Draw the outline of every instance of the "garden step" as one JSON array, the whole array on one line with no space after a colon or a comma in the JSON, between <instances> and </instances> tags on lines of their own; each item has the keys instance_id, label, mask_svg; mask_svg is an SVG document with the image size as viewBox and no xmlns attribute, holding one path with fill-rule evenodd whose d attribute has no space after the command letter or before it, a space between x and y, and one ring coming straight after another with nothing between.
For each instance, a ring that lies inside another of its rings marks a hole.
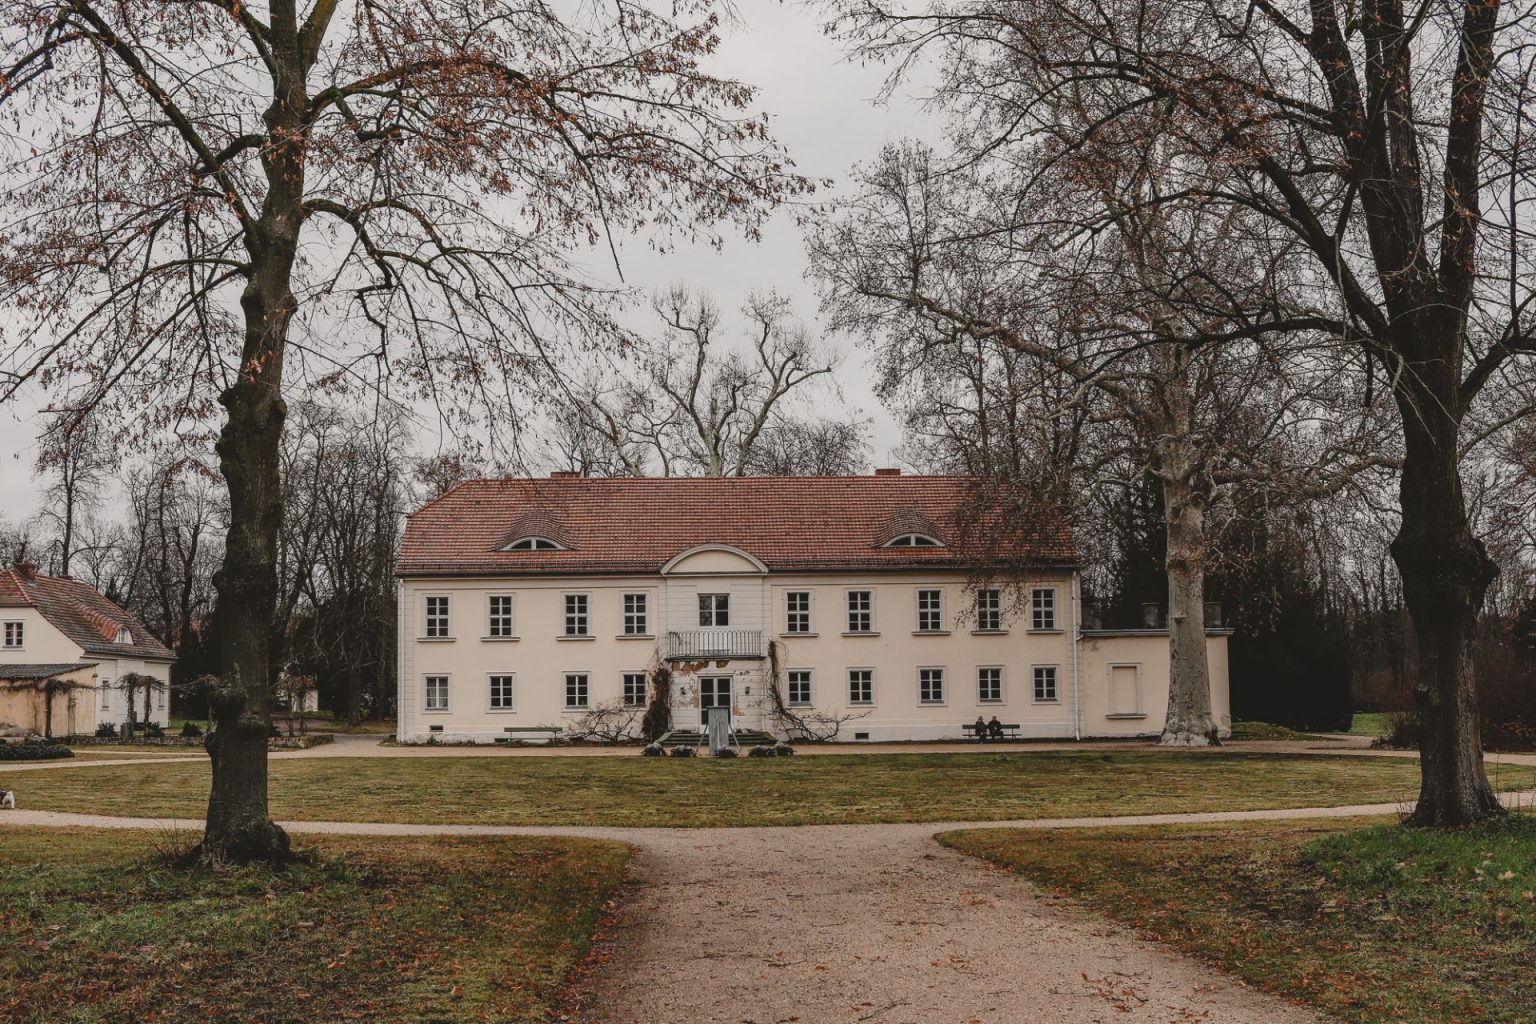
<instances>
[{"instance_id":1,"label":"garden step","mask_svg":"<svg viewBox=\"0 0 1536 1024\"><path fill-rule=\"evenodd\" d=\"M772 745L777 742L776 738L762 730L741 729L734 732L734 742L745 749L755 745ZM683 730L674 730L665 736L661 742L663 747L690 746L697 746L704 743L704 737L699 733Z\"/></svg>"}]
</instances>

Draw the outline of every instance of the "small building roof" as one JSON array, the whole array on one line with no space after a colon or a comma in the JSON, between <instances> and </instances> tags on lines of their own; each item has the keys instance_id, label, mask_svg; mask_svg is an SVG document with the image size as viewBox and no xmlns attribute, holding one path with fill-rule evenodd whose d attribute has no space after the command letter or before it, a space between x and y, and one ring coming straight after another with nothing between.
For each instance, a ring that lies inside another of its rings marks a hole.
<instances>
[{"instance_id":1,"label":"small building roof","mask_svg":"<svg viewBox=\"0 0 1536 1024\"><path fill-rule=\"evenodd\" d=\"M118 658L127 657L173 662L176 656L149 632L147 627L118 605L87 584L69 577L49 577L21 568L0 571L0 608L33 607L52 625L81 647L84 654ZM128 642L118 642L119 633L127 630Z\"/></svg>"},{"instance_id":2,"label":"small building roof","mask_svg":"<svg viewBox=\"0 0 1536 1024\"><path fill-rule=\"evenodd\" d=\"M49 679L96 666L95 662L75 662L52 664L0 664L0 681L24 681Z\"/></svg>"},{"instance_id":3,"label":"small building roof","mask_svg":"<svg viewBox=\"0 0 1536 1024\"><path fill-rule=\"evenodd\" d=\"M924 569L970 570L1003 560L967 538L987 534L967 528L988 501L981 483L967 476L903 476L889 471L861 477L589 478L570 476L476 480L462 483L414 513L407 522L397 569L400 576L655 574L678 553L706 545L727 545L747 552L774 572L873 571ZM1078 558L1068 524L1059 511L1039 504L998 513L1030 521L1025 542L1008 544L1007 560L1045 566L1075 567ZM536 527L568 550L504 550L508 543ZM884 542L906 531L932 535L942 546L881 547Z\"/></svg>"}]
</instances>

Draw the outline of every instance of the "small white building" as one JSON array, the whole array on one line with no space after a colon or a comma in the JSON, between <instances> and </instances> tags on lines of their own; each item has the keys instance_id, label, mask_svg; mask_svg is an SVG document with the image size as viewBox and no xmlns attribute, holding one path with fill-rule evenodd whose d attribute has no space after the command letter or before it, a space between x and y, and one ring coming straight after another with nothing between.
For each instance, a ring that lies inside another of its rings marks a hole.
<instances>
[{"instance_id":1,"label":"small white building","mask_svg":"<svg viewBox=\"0 0 1536 1024\"><path fill-rule=\"evenodd\" d=\"M155 678L161 685L133 691L135 721L144 722L147 696L149 720L165 726L169 716L169 672L175 656L129 613L85 583L68 577L48 577L24 566L0 571L0 733L92 734L102 721L120 725L130 720L123 678L133 674Z\"/></svg>"},{"instance_id":2,"label":"small white building","mask_svg":"<svg viewBox=\"0 0 1536 1024\"><path fill-rule=\"evenodd\" d=\"M591 479L573 475L465 482L416 512L407 523L399 565L399 739L490 742L582 725L598 710L642 709L664 678L674 730L699 730L708 709L723 708L734 726L792 738L808 723L836 727L839 741L957 740L977 717L998 719L1029 738L1072 738L1149 735L1162 731L1170 668L1165 630L1083 630L1076 550L1063 518L1042 508L1025 550L1010 550L1009 560L1032 565L1022 585L977 584L991 558L968 554L960 536L980 494L975 481L960 477L922 477L881 470L871 477ZM1225 631L1212 630L1208 640L1215 712L1223 727L1230 725Z\"/></svg>"}]
</instances>

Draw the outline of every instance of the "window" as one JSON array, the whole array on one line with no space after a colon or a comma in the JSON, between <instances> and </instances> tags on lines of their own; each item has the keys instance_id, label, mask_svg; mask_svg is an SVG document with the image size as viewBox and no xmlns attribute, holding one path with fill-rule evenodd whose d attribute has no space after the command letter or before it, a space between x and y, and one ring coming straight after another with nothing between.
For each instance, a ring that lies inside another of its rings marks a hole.
<instances>
[{"instance_id":1,"label":"window","mask_svg":"<svg viewBox=\"0 0 1536 1024\"><path fill-rule=\"evenodd\" d=\"M983 632L1002 631L1001 592L997 589L982 589L977 591L976 599L977 617L976 629Z\"/></svg>"},{"instance_id":2,"label":"window","mask_svg":"<svg viewBox=\"0 0 1536 1024\"><path fill-rule=\"evenodd\" d=\"M792 706L807 706L812 704L811 685L812 674L810 670L791 670L787 672L788 694L788 703Z\"/></svg>"},{"instance_id":3,"label":"window","mask_svg":"<svg viewBox=\"0 0 1536 1024\"><path fill-rule=\"evenodd\" d=\"M978 671L978 700L982 703L1001 703L1003 699L1002 684L1002 667L979 667Z\"/></svg>"},{"instance_id":4,"label":"window","mask_svg":"<svg viewBox=\"0 0 1536 1024\"><path fill-rule=\"evenodd\" d=\"M930 536L922 534L912 533L899 536L886 543L885 547L938 547L943 546L941 542Z\"/></svg>"},{"instance_id":5,"label":"window","mask_svg":"<svg viewBox=\"0 0 1536 1024\"><path fill-rule=\"evenodd\" d=\"M644 706L646 701L647 685L647 676L643 673L624 673L622 678L623 692L623 703L625 707L635 708Z\"/></svg>"},{"instance_id":6,"label":"window","mask_svg":"<svg viewBox=\"0 0 1536 1024\"><path fill-rule=\"evenodd\" d=\"M541 537L530 537L517 540L507 546L505 550L512 551L543 550L566 550L563 546L547 538Z\"/></svg>"},{"instance_id":7,"label":"window","mask_svg":"<svg viewBox=\"0 0 1536 1024\"><path fill-rule=\"evenodd\" d=\"M425 634L426 638L446 638L450 636L449 629L449 598L445 596L426 597Z\"/></svg>"},{"instance_id":8,"label":"window","mask_svg":"<svg viewBox=\"0 0 1536 1024\"><path fill-rule=\"evenodd\" d=\"M865 590L847 592L848 624L848 633L865 633L872 632L872 592Z\"/></svg>"},{"instance_id":9,"label":"window","mask_svg":"<svg viewBox=\"0 0 1536 1024\"><path fill-rule=\"evenodd\" d=\"M588 707L589 697L588 675L584 673L568 673L564 675L565 687L565 708L570 709L584 709Z\"/></svg>"},{"instance_id":10,"label":"window","mask_svg":"<svg viewBox=\"0 0 1536 1024\"><path fill-rule=\"evenodd\" d=\"M1034 701L1039 702L1054 702L1058 700L1057 693L1057 668L1053 666L1036 666L1033 670L1033 679Z\"/></svg>"},{"instance_id":11,"label":"window","mask_svg":"<svg viewBox=\"0 0 1536 1024\"><path fill-rule=\"evenodd\" d=\"M583 637L589 635L588 624L588 594L565 594L564 599L564 636Z\"/></svg>"},{"instance_id":12,"label":"window","mask_svg":"<svg viewBox=\"0 0 1536 1024\"><path fill-rule=\"evenodd\" d=\"M919 700L921 704L942 704L944 700L944 670L940 668L925 668L919 670Z\"/></svg>"},{"instance_id":13,"label":"window","mask_svg":"<svg viewBox=\"0 0 1536 1024\"><path fill-rule=\"evenodd\" d=\"M509 595L495 595L489 597L489 623L488 636L492 638L509 638L514 636L513 627L513 598Z\"/></svg>"},{"instance_id":14,"label":"window","mask_svg":"<svg viewBox=\"0 0 1536 1024\"><path fill-rule=\"evenodd\" d=\"M3 627L3 647L12 649L21 648L24 643L24 621L6 621Z\"/></svg>"},{"instance_id":15,"label":"window","mask_svg":"<svg viewBox=\"0 0 1536 1024\"><path fill-rule=\"evenodd\" d=\"M699 627L721 627L728 626L730 622L729 609L729 594L724 594L698 594L699 622Z\"/></svg>"},{"instance_id":16,"label":"window","mask_svg":"<svg viewBox=\"0 0 1536 1024\"><path fill-rule=\"evenodd\" d=\"M849 669L848 674L848 704L853 705L864 705L873 704L873 669Z\"/></svg>"},{"instance_id":17,"label":"window","mask_svg":"<svg viewBox=\"0 0 1536 1024\"><path fill-rule=\"evenodd\" d=\"M623 633L627 636L648 636L648 596L644 593L623 594Z\"/></svg>"},{"instance_id":18,"label":"window","mask_svg":"<svg viewBox=\"0 0 1536 1024\"><path fill-rule=\"evenodd\" d=\"M924 632L932 632L941 631L943 627L942 598L942 591L934 589L917 590L917 630Z\"/></svg>"},{"instance_id":19,"label":"window","mask_svg":"<svg viewBox=\"0 0 1536 1024\"><path fill-rule=\"evenodd\" d=\"M449 677L445 675L430 675L425 677L425 711L447 711L449 707Z\"/></svg>"},{"instance_id":20,"label":"window","mask_svg":"<svg viewBox=\"0 0 1536 1024\"><path fill-rule=\"evenodd\" d=\"M1056 596L1056 590L1049 588L1037 588L1032 591L1032 630L1054 630L1056 626L1055 604Z\"/></svg>"},{"instance_id":21,"label":"window","mask_svg":"<svg viewBox=\"0 0 1536 1024\"><path fill-rule=\"evenodd\" d=\"M100 683L100 706L101 710L108 710L110 707L111 679L103 679Z\"/></svg>"},{"instance_id":22,"label":"window","mask_svg":"<svg viewBox=\"0 0 1536 1024\"><path fill-rule=\"evenodd\" d=\"M133 643L131 631L125 627L119 627L116 633L115 643L124 645Z\"/></svg>"},{"instance_id":23,"label":"window","mask_svg":"<svg viewBox=\"0 0 1536 1024\"><path fill-rule=\"evenodd\" d=\"M168 686L163 686L157 690L157 707L161 710L165 710L167 706L167 696Z\"/></svg>"},{"instance_id":24,"label":"window","mask_svg":"<svg viewBox=\"0 0 1536 1024\"><path fill-rule=\"evenodd\" d=\"M811 630L811 594L807 591L792 591L786 593L786 624L785 633L790 634L809 634Z\"/></svg>"},{"instance_id":25,"label":"window","mask_svg":"<svg viewBox=\"0 0 1536 1024\"><path fill-rule=\"evenodd\" d=\"M514 710L514 676L510 674L489 675L489 708L494 711L498 710L505 711Z\"/></svg>"}]
</instances>

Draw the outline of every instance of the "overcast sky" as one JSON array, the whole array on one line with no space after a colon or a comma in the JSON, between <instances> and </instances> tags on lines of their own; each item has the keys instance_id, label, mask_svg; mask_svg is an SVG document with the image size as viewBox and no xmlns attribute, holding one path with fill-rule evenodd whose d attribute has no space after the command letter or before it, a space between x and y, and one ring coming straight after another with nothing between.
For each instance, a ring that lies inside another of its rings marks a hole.
<instances>
[{"instance_id":1,"label":"overcast sky","mask_svg":"<svg viewBox=\"0 0 1536 1024\"><path fill-rule=\"evenodd\" d=\"M713 69L760 87L759 106L772 116L775 134L788 148L801 173L843 181L851 164L871 159L883 144L909 135L932 136L933 128L913 100L900 96L884 107L872 104L884 79L883 68L858 66L844 61L837 47L822 34L819 17L798 3L753 0L737 5L741 21L727 27L725 43ZM817 310L813 287L803 279L804 253L798 228L787 211L776 216L758 244L730 239L722 253L705 246L682 246L662 256L638 242L621 247L620 256L627 283L650 290L680 283L715 294L723 310L733 313L752 290L776 289L792 298L800 318L814 324ZM36 398L25 404L0 407L0 517L15 523L34 513L39 482L33 476ZM899 441L899 431L868 389L867 353L855 349L844 339L829 339L847 352L840 381L846 400L874 421L874 464L894 465L892 450ZM433 451L439 440L430 428L419 438L424 451Z\"/></svg>"}]
</instances>

